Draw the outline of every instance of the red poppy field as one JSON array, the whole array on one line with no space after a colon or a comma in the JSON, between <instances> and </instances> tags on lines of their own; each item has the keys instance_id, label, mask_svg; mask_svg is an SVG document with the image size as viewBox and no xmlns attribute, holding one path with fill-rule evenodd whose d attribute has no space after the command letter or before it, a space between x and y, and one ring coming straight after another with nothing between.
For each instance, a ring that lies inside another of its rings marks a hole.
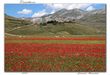
<instances>
[{"instance_id":1,"label":"red poppy field","mask_svg":"<svg viewBox=\"0 0 110 75\"><path fill-rule=\"evenodd\" d=\"M18 38L5 38L5 71L8 72L105 72L106 70L106 50L105 37L83 37L65 38L26 38L22 38L16 37Z\"/></svg>"}]
</instances>

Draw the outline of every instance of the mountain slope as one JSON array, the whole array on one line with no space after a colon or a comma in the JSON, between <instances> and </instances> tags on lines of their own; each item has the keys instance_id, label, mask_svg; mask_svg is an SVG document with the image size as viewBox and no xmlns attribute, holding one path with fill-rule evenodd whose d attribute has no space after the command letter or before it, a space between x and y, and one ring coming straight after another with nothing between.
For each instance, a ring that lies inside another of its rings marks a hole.
<instances>
[{"instance_id":1,"label":"mountain slope","mask_svg":"<svg viewBox=\"0 0 110 75\"><path fill-rule=\"evenodd\" d=\"M89 12L86 14L85 15L85 16L80 19L79 22L80 24L89 26L90 27L96 28L98 32L98 33L102 33L105 34L106 32L106 10L104 9L100 10L96 10Z\"/></svg>"},{"instance_id":2,"label":"mountain slope","mask_svg":"<svg viewBox=\"0 0 110 75\"><path fill-rule=\"evenodd\" d=\"M30 25L32 24L32 22L27 20L24 20L10 16L9 16L5 14L5 31L7 32L13 29L21 26Z\"/></svg>"},{"instance_id":3,"label":"mountain slope","mask_svg":"<svg viewBox=\"0 0 110 75\"><path fill-rule=\"evenodd\" d=\"M65 24L56 24L58 25L49 24L46 26L36 26L34 25L22 27L20 28L9 32L10 34L21 35L42 35L46 36L55 35L61 35L65 36L70 35L96 35L100 33L97 33L97 29L92 28L88 26L86 26L79 24L67 23L63 23Z\"/></svg>"},{"instance_id":4,"label":"mountain slope","mask_svg":"<svg viewBox=\"0 0 110 75\"><path fill-rule=\"evenodd\" d=\"M58 11L51 15L51 19L55 20L59 22L62 22L70 20L77 19L81 18L83 16L82 12L83 14L83 11L79 9L65 10L67 9L62 9Z\"/></svg>"}]
</instances>

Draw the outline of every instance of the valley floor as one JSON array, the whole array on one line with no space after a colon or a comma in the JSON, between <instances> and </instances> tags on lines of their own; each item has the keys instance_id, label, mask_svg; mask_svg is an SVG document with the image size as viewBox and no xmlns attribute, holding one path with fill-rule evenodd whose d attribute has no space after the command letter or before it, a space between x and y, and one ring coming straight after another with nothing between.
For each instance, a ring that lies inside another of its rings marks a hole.
<instances>
[{"instance_id":1,"label":"valley floor","mask_svg":"<svg viewBox=\"0 0 110 75\"><path fill-rule=\"evenodd\" d=\"M5 71L8 72L105 72L106 70L106 39L105 35L93 35L95 36L88 35L90 36L84 35L83 36L79 35L75 36L75 35L70 37L68 36L57 36L52 37L52 36L47 37L33 36L17 36L7 35L6 33L5 40Z\"/></svg>"}]
</instances>

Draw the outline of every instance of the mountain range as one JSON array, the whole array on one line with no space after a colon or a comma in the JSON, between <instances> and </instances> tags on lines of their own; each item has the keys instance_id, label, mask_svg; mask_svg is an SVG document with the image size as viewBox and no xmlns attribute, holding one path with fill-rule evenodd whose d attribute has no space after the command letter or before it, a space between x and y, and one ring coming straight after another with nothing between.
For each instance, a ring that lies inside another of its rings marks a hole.
<instances>
[{"instance_id":1,"label":"mountain range","mask_svg":"<svg viewBox=\"0 0 110 75\"><path fill-rule=\"evenodd\" d=\"M105 9L100 9L101 10L85 11L80 9L72 9L73 10L61 9L61 10L55 12L54 14L45 15L38 18L38 17L31 18L33 22L36 22L39 21L39 19L44 19L43 21L47 22L47 21L55 20L59 22L71 21L75 19L75 20L86 20L86 19L89 19L89 17L91 17L91 16L97 16L98 18L100 18L100 16L104 16L103 19L105 19L106 17L105 15L106 15L106 10ZM99 15L97 16L97 15ZM98 16L99 16L99 17Z\"/></svg>"},{"instance_id":2,"label":"mountain range","mask_svg":"<svg viewBox=\"0 0 110 75\"><path fill-rule=\"evenodd\" d=\"M97 35L101 34L101 35L106 33L106 9L102 9L90 11L86 11L79 9L74 9L70 10L64 9L60 9L62 10L59 10L52 14L45 15L40 17L24 18L17 18L10 16L6 14L5 15L5 32L8 33L18 35ZM55 25L54 23L55 21Z\"/></svg>"}]
</instances>

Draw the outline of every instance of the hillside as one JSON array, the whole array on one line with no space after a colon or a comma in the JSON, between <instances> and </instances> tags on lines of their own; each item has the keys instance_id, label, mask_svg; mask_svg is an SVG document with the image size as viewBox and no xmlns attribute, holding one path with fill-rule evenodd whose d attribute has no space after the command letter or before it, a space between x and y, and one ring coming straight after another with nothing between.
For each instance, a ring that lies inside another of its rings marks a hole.
<instances>
[{"instance_id":1,"label":"hillside","mask_svg":"<svg viewBox=\"0 0 110 75\"><path fill-rule=\"evenodd\" d=\"M18 35L40 35L38 36L42 35L40 36L44 35L48 36L53 35L60 35L58 36L62 35L60 36L76 35L93 35L100 34L96 31L98 30L87 26L86 26L79 24L66 23L64 24L59 24L55 25L49 24L45 26L38 26L34 25L26 26L13 30L8 32L8 33Z\"/></svg>"},{"instance_id":2,"label":"hillside","mask_svg":"<svg viewBox=\"0 0 110 75\"><path fill-rule=\"evenodd\" d=\"M11 30L16 29L18 27L29 25L33 24L32 23L32 22L28 20L24 20L19 18L14 18L16 17L8 16L6 13L5 16L5 32L7 32Z\"/></svg>"},{"instance_id":3,"label":"hillside","mask_svg":"<svg viewBox=\"0 0 110 75\"><path fill-rule=\"evenodd\" d=\"M79 20L80 24L86 25L97 29L97 32L101 34L103 33L104 35L106 32L106 10L104 9L102 10L97 10L90 12L89 11L86 15L85 13L85 17L84 17Z\"/></svg>"}]
</instances>

